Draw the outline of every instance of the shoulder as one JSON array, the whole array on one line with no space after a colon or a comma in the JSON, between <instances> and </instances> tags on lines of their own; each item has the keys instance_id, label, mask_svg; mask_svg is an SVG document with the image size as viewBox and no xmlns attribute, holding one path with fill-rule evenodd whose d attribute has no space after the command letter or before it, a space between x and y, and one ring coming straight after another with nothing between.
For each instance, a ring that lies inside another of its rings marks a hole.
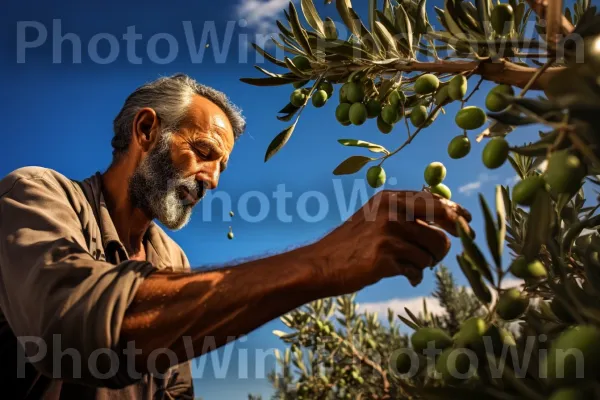
<instances>
[{"instance_id":1,"label":"shoulder","mask_svg":"<svg viewBox=\"0 0 600 400\"><path fill-rule=\"evenodd\" d=\"M61 188L65 189L72 186L72 182L70 179L58 172L49 168L34 166L27 166L12 171L0 180L0 198L11 192L16 186L35 186L39 188L46 188L49 190L56 190Z\"/></svg>"}]
</instances>

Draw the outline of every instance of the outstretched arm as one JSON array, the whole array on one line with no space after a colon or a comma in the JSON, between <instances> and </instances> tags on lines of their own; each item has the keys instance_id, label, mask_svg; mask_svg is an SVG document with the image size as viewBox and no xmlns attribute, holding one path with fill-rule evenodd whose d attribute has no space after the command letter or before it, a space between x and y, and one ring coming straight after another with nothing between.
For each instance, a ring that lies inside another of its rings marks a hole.
<instances>
[{"instance_id":1,"label":"outstretched arm","mask_svg":"<svg viewBox=\"0 0 600 400\"><path fill-rule=\"evenodd\" d=\"M153 273L140 286L132 303L126 313L121 332L122 342L132 341L141 353L136 359L136 369L147 372L148 356L156 349L167 348L175 352L179 363L201 355L206 350L203 341L209 337L218 346L249 332L269 321L308 302L321 298L353 292L387 277L405 275L414 286L421 281L423 269L439 262L448 252L450 243L443 231L429 225L426 221L433 221L451 234L456 235L456 222L471 219L467 212L455 204L423 192L386 192L380 193L348 221L318 242L286 253L215 271L191 273ZM169 366L166 356L156 368L160 370Z\"/></svg>"},{"instance_id":2,"label":"outstretched arm","mask_svg":"<svg viewBox=\"0 0 600 400\"><path fill-rule=\"evenodd\" d=\"M237 266L206 272L179 273L159 272L153 273L140 285L133 302L126 313L121 332L123 342L133 340L136 349L141 349L141 354L136 359L136 370L147 371L148 356L154 349L167 348L175 352L178 363L201 355L205 351L214 349L213 343L218 347L251 331L271 320L306 303L326 295L327 291L321 286L316 273L318 269L313 251L310 246L279 255L253 261ZM156 365L159 370L170 365ZM159 361L166 362L167 358Z\"/></svg>"}]
</instances>

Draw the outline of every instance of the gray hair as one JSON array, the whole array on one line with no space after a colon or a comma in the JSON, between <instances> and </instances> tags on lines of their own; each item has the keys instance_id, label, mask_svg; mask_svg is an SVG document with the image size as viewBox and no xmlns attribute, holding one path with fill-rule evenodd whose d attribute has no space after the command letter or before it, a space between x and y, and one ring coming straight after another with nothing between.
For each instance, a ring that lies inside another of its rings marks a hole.
<instances>
[{"instance_id":1,"label":"gray hair","mask_svg":"<svg viewBox=\"0 0 600 400\"><path fill-rule=\"evenodd\" d=\"M233 129L234 136L236 140L245 130L245 120L240 111L228 98L225 94L210 87L201 84L185 74L177 74L169 77L162 77L154 81L144 84L128 96L121 110L113 122L114 136L112 140L113 157L117 158L125 153L130 145L134 120L135 116L140 109L147 107L154 109L157 115L161 120L163 133L176 131L186 114L194 96L199 95L209 100L221 108L228 118Z\"/></svg>"}]
</instances>

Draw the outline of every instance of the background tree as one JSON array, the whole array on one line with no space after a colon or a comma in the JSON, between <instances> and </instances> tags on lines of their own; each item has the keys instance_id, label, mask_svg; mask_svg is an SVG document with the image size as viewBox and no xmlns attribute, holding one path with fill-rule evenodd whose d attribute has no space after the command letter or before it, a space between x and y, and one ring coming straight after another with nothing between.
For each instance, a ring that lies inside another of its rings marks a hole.
<instances>
[{"instance_id":1,"label":"background tree","mask_svg":"<svg viewBox=\"0 0 600 400\"><path fill-rule=\"evenodd\" d=\"M418 316L406 309L409 318L397 316L411 331L410 336L400 331L396 317L390 311L386 327L374 313L358 314L353 295L320 300L281 318L292 332L274 332L291 347L278 357L282 370L272 375L277 398L302 399L368 398L373 399L412 398L578 399L600 398L600 248L598 198L587 205L583 186L597 187L600 164L600 16L589 1L579 0L565 9L561 1L513 0L507 2L446 0L430 14L425 0L370 0L367 22L363 22L348 0L336 0L335 6L343 25L320 17L311 0L299 2L307 27L291 2L275 40L280 59L255 45L255 50L284 71L278 74L256 66L266 77L241 79L257 86L294 85L289 102L280 110L278 120L295 122L276 136L266 151L265 162L283 149L310 103L317 109L332 99L338 85L336 119L343 125L362 125L372 118L383 135L397 129L407 130L407 140L396 149L357 139L339 139L340 144L371 152L372 156L356 155L341 162L333 174L354 174L366 168L366 179L375 189L386 183L385 161L402 151L455 101L461 106L453 118L463 133L449 140L448 151L451 158L462 158L471 151L472 141L485 141L481 157L486 168L496 169L508 161L521 179L509 193L508 187L497 186L493 212L483 195L479 197L485 223L485 238L491 261L459 226L463 251L456 260L470 285L469 291L456 287L447 269L438 269L436 294L446 313L432 316L425 307ZM424 189L450 199L452 191L442 183L447 170L438 162L426 168ZM468 102L484 80L499 84L486 95L485 110ZM541 125L538 141L519 144L519 126ZM524 280L518 287L505 287L502 282L511 274ZM529 22L534 23L538 37L525 37ZM442 352L435 355L424 351L428 342ZM565 350L582 356L564 357Z\"/></svg>"}]
</instances>

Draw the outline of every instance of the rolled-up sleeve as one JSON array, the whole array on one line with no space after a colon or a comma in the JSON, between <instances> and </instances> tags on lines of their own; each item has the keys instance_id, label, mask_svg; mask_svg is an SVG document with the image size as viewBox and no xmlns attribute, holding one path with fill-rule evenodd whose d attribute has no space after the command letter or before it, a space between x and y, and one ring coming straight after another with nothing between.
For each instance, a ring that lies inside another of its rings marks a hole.
<instances>
[{"instance_id":1,"label":"rolled-up sleeve","mask_svg":"<svg viewBox=\"0 0 600 400\"><path fill-rule=\"evenodd\" d=\"M150 263L130 260L116 265L96 260L88 250L88 239L77 212L63 188L54 181L41 176L36 178L19 179L4 193L0 193L0 308L13 332L24 344L25 351L34 367L46 376L87 385L120 388L132 383L139 377L129 376L119 344L119 333L126 310L143 280L156 269ZM36 341L43 347L25 345Z\"/></svg>"}]
</instances>

